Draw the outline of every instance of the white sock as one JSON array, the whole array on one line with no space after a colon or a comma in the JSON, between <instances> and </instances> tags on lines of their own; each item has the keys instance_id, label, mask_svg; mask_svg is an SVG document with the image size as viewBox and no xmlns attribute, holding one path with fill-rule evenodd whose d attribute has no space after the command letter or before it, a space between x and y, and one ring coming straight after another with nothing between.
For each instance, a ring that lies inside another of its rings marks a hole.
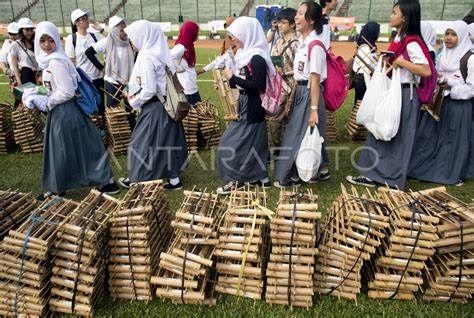
<instances>
[{"instance_id":1,"label":"white sock","mask_svg":"<svg viewBox=\"0 0 474 318\"><path fill-rule=\"evenodd\" d=\"M267 177L263 179L260 179L260 182L265 183L271 182L270 181L268 177Z\"/></svg>"},{"instance_id":2,"label":"white sock","mask_svg":"<svg viewBox=\"0 0 474 318\"><path fill-rule=\"evenodd\" d=\"M180 178L178 177L176 178L170 178L170 179L169 183L173 186L177 185L180 181Z\"/></svg>"}]
</instances>

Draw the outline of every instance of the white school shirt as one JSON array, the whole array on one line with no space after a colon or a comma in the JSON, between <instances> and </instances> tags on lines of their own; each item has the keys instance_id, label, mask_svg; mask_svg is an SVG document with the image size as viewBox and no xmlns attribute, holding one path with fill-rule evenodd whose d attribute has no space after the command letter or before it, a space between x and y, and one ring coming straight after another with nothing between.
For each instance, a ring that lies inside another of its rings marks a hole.
<instances>
[{"instance_id":1,"label":"white school shirt","mask_svg":"<svg viewBox=\"0 0 474 318\"><path fill-rule=\"evenodd\" d=\"M317 36L316 31L312 31L304 41L300 35L299 40L299 44L297 48L295 55L294 64L294 80L300 81L309 80L311 73L316 73L320 75L320 82L323 82L327 77L326 52L319 46L315 45L311 53L310 65L308 65L308 58L307 56L309 43L317 39L322 40Z\"/></svg>"},{"instance_id":2,"label":"white school shirt","mask_svg":"<svg viewBox=\"0 0 474 318\"><path fill-rule=\"evenodd\" d=\"M27 54L23 48L24 48L24 44L21 44L16 41L11 44L10 51L10 56L14 56L17 58L18 62L18 67L20 70L24 67L28 67L34 71L38 71L38 67L36 63L35 56L33 51L29 49L27 49Z\"/></svg>"},{"instance_id":3,"label":"white school shirt","mask_svg":"<svg viewBox=\"0 0 474 318\"><path fill-rule=\"evenodd\" d=\"M31 109L35 107L42 111L46 111L46 109L52 110L55 106L68 101L76 96L77 82L69 73L69 69L67 63L61 60L52 60L42 74L43 84L49 91L48 96L33 93L26 95L28 91L25 91L23 98L23 102L25 106Z\"/></svg>"},{"instance_id":4,"label":"white school shirt","mask_svg":"<svg viewBox=\"0 0 474 318\"><path fill-rule=\"evenodd\" d=\"M0 62L3 62L7 64L11 70L13 70L13 66L12 59L10 52L10 50L12 42L10 39L6 39L4 43L1 50L0 55Z\"/></svg>"},{"instance_id":5,"label":"white school shirt","mask_svg":"<svg viewBox=\"0 0 474 318\"><path fill-rule=\"evenodd\" d=\"M132 72L132 76L129 83L129 90L131 95L135 94L135 87L141 87L141 89L130 101L130 105L134 108L140 108L158 93L163 96L166 96L166 78L164 65L160 61L149 56L147 56L137 59Z\"/></svg>"},{"instance_id":6,"label":"white school shirt","mask_svg":"<svg viewBox=\"0 0 474 318\"><path fill-rule=\"evenodd\" d=\"M438 75L441 75L447 82L450 88L451 89L446 89L444 95L446 96L450 94L452 99L461 100L468 100L474 97L474 55L471 55L468 60L467 67L467 77L465 82L460 70L453 72L438 72Z\"/></svg>"},{"instance_id":7,"label":"white school shirt","mask_svg":"<svg viewBox=\"0 0 474 318\"><path fill-rule=\"evenodd\" d=\"M233 69L235 65L235 64L232 52L227 52L215 58L210 64L206 65L203 69L204 73L214 69L222 69L224 68Z\"/></svg>"},{"instance_id":8,"label":"white school shirt","mask_svg":"<svg viewBox=\"0 0 474 318\"><path fill-rule=\"evenodd\" d=\"M102 39L92 45L92 46L97 53L101 53L105 54L106 52L108 38L102 38ZM127 79L122 79L117 76L117 75L114 74L110 77L106 75L105 74L104 79L105 81L118 85L127 81L129 80ZM129 49L129 46L125 47L120 46L116 46L117 58L118 56L119 61L121 60L124 55L124 51Z\"/></svg>"},{"instance_id":9,"label":"white school shirt","mask_svg":"<svg viewBox=\"0 0 474 318\"><path fill-rule=\"evenodd\" d=\"M194 67L189 67L189 66L184 56L186 49L182 44L177 44L174 48L170 50L171 56L173 59L176 66L177 76L183 88L186 95L191 95L198 92L197 79L197 74Z\"/></svg>"},{"instance_id":10,"label":"white school shirt","mask_svg":"<svg viewBox=\"0 0 474 318\"><path fill-rule=\"evenodd\" d=\"M323 25L323 30L320 36L319 37L321 41L322 41L326 48L327 49L329 49L331 45L330 36L331 33L330 28L329 22L328 20L328 24Z\"/></svg>"},{"instance_id":11,"label":"white school shirt","mask_svg":"<svg viewBox=\"0 0 474 318\"><path fill-rule=\"evenodd\" d=\"M406 46L407 52L411 62L415 64L423 64L428 65L429 63L424 54L419 44L415 42L411 42ZM401 83L410 83L414 79L416 83L420 83L420 77L414 75L409 71L403 68L400 68L400 75ZM400 42L400 37L398 34L395 38L395 42Z\"/></svg>"},{"instance_id":12,"label":"white school shirt","mask_svg":"<svg viewBox=\"0 0 474 318\"><path fill-rule=\"evenodd\" d=\"M96 43L90 33L88 33L84 36L83 36L76 32L77 36L76 45L75 50L72 41L72 34L68 35L65 41L65 52L68 57L75 60L75 66L81 68L93 81L102 77L102 73L95 67L85 54L85 51L94 44ZM95 34L98 41L102 38Z\"/></svg>"}]
</instances>

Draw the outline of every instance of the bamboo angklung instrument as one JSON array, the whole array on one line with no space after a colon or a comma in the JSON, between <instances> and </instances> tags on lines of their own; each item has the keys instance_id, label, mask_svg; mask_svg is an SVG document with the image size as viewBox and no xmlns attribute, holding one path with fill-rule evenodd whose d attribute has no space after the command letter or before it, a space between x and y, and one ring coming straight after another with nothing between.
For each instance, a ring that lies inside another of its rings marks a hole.
<instances>
[{"instance_id":1,"label":"bamboo angklung instrument","mask_svg":"<svg viewBox=\"0 0 474 318\"><path fill-rule=\"evenodd\" d=\"M213 69L213 74L215 82L216 82L222 106L224 113L224 121L236 121L240 119L240 115L238 113L238 90L231 88L228 82L222 74L222 71L217 69Z\"/></svg>"},{"instance_id":2,"label":"bamboo angklung instrument","mask_svg":"<svg viewBox=\"0 0 474 318\"><path fill-rule=\"evenodd\" d=\"M317 197L309 189L307 193L299 192L286 192L282 190L276 212L270 226L271 252L267 268L266 302L272 304L278 304L310 308L313 304L313 279L315 259L318 252L316 247L317 231L317 223L321 216L318 210Z\"/></svg>"},{"instance_id":3,"label":"bamboo angklung instrument","mask_svg":"<svg viewBox=\"0 0 474 318\"><path fill-rule=\"evenodd\" d=\"M158 274L151 278L151 283L157 285L156 293L159 298L168 299L174 303L185 304L215 305L217 298L215 291L216 279L214 251L219 241L217 237L217 225L227 207L226 203L220 199L217 195L194 189L191 191L185 191L185 199L171 224L174 229L174 235L171 243L166 252L161 253Z\"/></svg>"},{"instance_id":4,"label":"bamboo angklung instrument","mask_svg":"<svg viewBox=\"0 0 474 318\"><path fill-rule=\"evenodd\" d=\"M0 154L6 154L12 149L15 144L13 129L12 114L12 109L11 105L4 103L0 103Z\"/></svg>"},{"instance_id":5,"label":"bamboo angklung instrument","mask_svg":"<svg viewBox=\"0 0 474 318\"><path fill-rule=\"evenodd\" d=\"M92 316L96 306L106 291L106 266L108 255L107 240L108 242L109 226L108 221L112 214L122 202L110 196L101 193L96 190L92 190L73 212L69 220L56 233L57 238L54 244L55 248L53 252L54 257L51 281L52 287L49 308L53 312L83 316Z\"/></svg>"},{"instance_id":6,"label":"bamboo angklung instrument","mask_svg":"<svg viewBox=\"0 0 474 318\"><path fill-rule=\"evenodd\" d=\"M112 298L150 301L153 297L154 291L150 281L152 273L156 273L158 269L159 255L167 246L172 233L171 223L171 209L162 188L162 181L150 181L131 184L130 188L112 217L109 220L111 224L109 246L111 248L108 267L109 277L109 291Z\"/></svg>"},{"instance_id":7,"label":"bamboo angklung instrument","mask_svg":"<svg viewBox=\"0 0 474 318\"><path fill-rule=\"evenodd\" d=\"M52 252L58 231L69 219L73 210L79 205L75 202L58 197L52 197L45 201L31 213L28 219L15 230L10 230L9 234L3 239L0 249L0 316L49 316L48 302L51 296L51 285L50 280L52 273Z\"/></svg>"}]
</instances>

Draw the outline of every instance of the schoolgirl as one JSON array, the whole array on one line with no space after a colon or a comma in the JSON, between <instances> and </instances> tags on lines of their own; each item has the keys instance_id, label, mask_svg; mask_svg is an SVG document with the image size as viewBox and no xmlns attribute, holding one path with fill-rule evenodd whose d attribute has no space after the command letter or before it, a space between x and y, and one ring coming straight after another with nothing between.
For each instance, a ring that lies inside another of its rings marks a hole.
<instances>
[{"instance_id":1,"label":"schoolgirl","mask_svg":"<svg viewBox=\"0 0 474 318\"><path fill-rule=\"evenodd\" d=\"M21 85L27 83L37 83L37 78L36 76L39 68L35 58L34 47L34 41L35 37L33 24L31 20L27 18L22 18L18 21L19 37L15 42L13 42L10 48L10 56L11 54L13 68L17 85Z\"/></svg>"},{"instance_id":2,"label":"schoolgirl","mask_svg":"<svg viewBox=\"0 0 474 318\"><path fill-rule=\"evenodd\" d=\"M7 27L8 36L9 38L4 41L0 54L0 64L5 74L13 75L14 77L13 71L12 58L10 52L10 48L13 42L17 41L19 31L18 28L18 23L12 21Z\"/></svg>"},{"instance_id":3,"label":"schoolgirl","mask_svg":"<svg viewBox=\"0 0 474 318\"><path fill-rule=\"evenodd\" d=\"M38 95L35 88L27 90L23 95L23 102L26 107L31 108L35 107L43 111L48 111L44 137L43 180L43 186L46 192L37 198L43 200L54 194L65 195L65 190L95 185L100 186L99 190L109 194L118 193L120 189L113 179L111 168L107 160L107 155L98 133L92 121L82 112L75 99L77 86L80 78L74 66L64 52L61 45L60 36L57 28L52 22L40 22L37 27L37 34L35 38L35 56L43 72L43 84L49 91L48 95Z\"/></svg>"},{"instance_id":4,"label":"schoolgirl","mask_svg":"<svg viewBox=\"0 0 474 318\"><path fill-rule=\"evenodd\" d=\"M89 26L90 26L88 13L80 9L76 9L71 14L72 30L72 34L68 35L65 41L65 51L67 55L77 67L81 68L92 80L95 86L99 92L101 97L101 102L98 108L99 114L103 116L105 111L104 100L104 95L103 91L104 87L104 82L103 73L95 67L93 63L88 58L85 53L86 50L99 40L102 37L95 35L97 34L88 32ZM93 28L104 35L104 31L96 21L92 26Z\"/></svg>"},{"instance_id":5,"label":"schoolgirl","mask_svg":"<svg viewBox=\"0 0 474 318\"><path fill-rule=\"evenodd\" d=\"M177 74L179 80L184 89L184 92L188 101L192 106L202 101L198 90L197 81L197 74L195 69L196 59L194 44L198 37L199 27L195 22L187 21L182 25L174 48L170 50L172 58L175 62Z\"/></svg>"},{"instance_id":6,"label":"schoolgirl","mask_svg":"<svg viewBox=\"0 0 474 318\"><path fill-rule=\"evenodd\" d=\"M221 138L218 150L218 166L220 179L229 182L216 190L218 194L228 194L233 189L242 189L246 183L261 186L266 188L270 187L266 163L268 151L267 134L265 120L265 112L261 105L260 93L265 91L267 74L273 76L276 72L270 58L268 44L263 30L257 19L249 17L238 17L227 30L237 50L235 57L235 70L226 68L223 75L228 79L231 86L239 88L240 92L238 103L239 121L230 122Z\"/></svg>"},{"instance_id":7,"label":"schoolgirl","mask_svg":"<svg viewBox=\"0 0 474 318\"><path fill-rule=\"evenodd\" d=\"M187 161L187 147L182 123L174 121L168 114L159 99L158 94L165 97L167 92L165 67L169 68L172 73L176 71L164 34L159 26L148 21L142 20L133 23L124 29L133 45L139 52L129 82L128 100L131 106L136 109L141 109L128 149L128 164L129 178L120 178L119 183L125 187L129 187L130 182L138 182L161 179L169 179L168 183L163 187L167 190L180 190L182 186L179 176Z\"/></svg>"},{"instance_id":8,"label":"schoolgirl","mask_svg":"<svg viewBox=\"0 0 474 318\"><path fill-rule=\"evenodd\" d=\"M313 2L303 2L298 9L295 17L296 31L300 34L298 47L295 55L294 66L294 80L298 83L294 103L284 135L279 155L276 160L275 175L276 181L273 185L277 187L299 186L300 184L295 163L303 138L307 130L308 126L317 128L321 136L325 137L326 111L321 88L321 83L327 78L326 59L326 53L324 49L317 45L312 48L310 59L308 55L308 48L310 43L320 39L323 29L324 19L321 6ZM322 149L322 162L320 171L311 182L325 181L331 177L328 168L329 160L324 142Z\"/></svg>"},{"instance_id":9,"label":"schoolgirl","mask_svg":"<svg viewBox=\"0 0 474 318\"><path fill-rule=\"evenodd\" d=\"M471 103L473 108L473 111L471 119L471 135L469 164L467 169L466 178L467 179L473 179L474 177L474 95L471 99ZM469 24L469 36L472 44L471 47L471 52L473 52L474 54L474 23L470 23L472 24ZM472 77L474 73L474 71L472 71L467 75L471 74Z\"/></svg>"},{"instance_id":10,"label":"schoolgirl","mask_svg":"<svg viewBox=\"0 0 474 318\"><path fill-rule=\"evenodd\" d=\"M328 50L331 46L331 35L330 20L330 16L331 12L335 10L337 7L338 0L321 0L320 2L323 12L324 23L323 24L323 30L319 38L323 43Z\"/></svg>"},{"instance_id":11,"label":"schoolgirl","mask_svg":"<svg viewBox=\"0 0 474 318\"><path fill-rule=\"evenodd\" d=\"M129 40L124 30L126 26L126 22L121 18L117 16L113 16L109 20L108 24L110 33L104 38L95 43L85 51L85 54L93 65L100 71L105 73L104 79L105 83L106 99L106 107L115 107L120 103L122 96L122 92L129 80L134 64L134 54ZM132 132L136 122L135 115L131 113L132 109L127 100L125 98L125 109L129 114L128 119ZM105 58L105 67L97 58L98 53L104 54Z\"/></svg>"},{"instance_id":12,"label":"schoolgirl","mask_svg":"<svg viewBox=\"0 0 474 318\"><path fill-rule=\"evenodd\" d=\"M410 156L412 152L419 115L420 105L414 83L420 82L420 76L425 77L432 76L429 53L422 39L420 28L420 5L418 1L406 0L399 0L393 7L390 23L397 31L397 35L388 48L389 51L395 52L390 61L394 68L399 66L402 89L402 107L398 132L390 141L384 141L378 140L370 133L363 148L356 168L361 175L355 177L351 176L345 177L350 183L373 187L379 184L386 184L391 187L395 187L404 190L410 161ZM409 60L402 57L404 51L408 54Z\"/></svg>"},{"instance_id":13,"label":"schoolgirl","mask_svg":"<svg viewBox=\"0 0 474 318\"><path fill-rule=\"evenodd\" d=\"M355 58L354 56L353 70L355 74L354 76L353 85L355 92L354 106L358 101L362 100L366 91L366 84L370 81L371 75L376 66L375 59L377 51L376 42L379 36L380 30L380 25L376 22L370 21L363 26L357 40L358 49Z\"/></svg>"},{"instance_id":14,"label":"schoolgirl","mask_svg":"<svg viewBox=\"0 0 474 318\"><path fill-rule=\"evenodd\" d=\"M439 122L434 121L428 113L423 113L418 131L414 149L411 160L409 174L411 178L438 183L461 186L469 164L469 149L471 141L472 109L471 99L474 95L474 55L470 52L471 42L468 35L468 25L463 21L454 21L445 32L443 50L438 60L437 67L439 82L447 84L448 88L445 91Z\"/></svg>"}]
</instances>

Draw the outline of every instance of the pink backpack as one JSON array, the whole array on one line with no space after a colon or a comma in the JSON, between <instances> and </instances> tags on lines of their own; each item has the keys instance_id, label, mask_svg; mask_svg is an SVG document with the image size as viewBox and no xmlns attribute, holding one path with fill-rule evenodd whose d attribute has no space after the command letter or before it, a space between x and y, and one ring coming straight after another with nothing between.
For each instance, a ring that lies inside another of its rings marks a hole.
<instances>
[{"instance_id":1,"label":"pink backpack","mask_svg":"<svg viewBox=\"0 0 474 318\"><path fill-rule=\"evenodd\" d=\"M280 106L282 94L282 84L283 80L281 75L277 73L272 77L267 74L266 79L266 88L265 92L260 92L260 96L262 104L262 106L267 114L267 115L272 116L276 115L278 113ZM252 75L252 70L250 64L248 64L249 73Z\"/></svg>"},{"instance_id":2,"label":"pink backpack","mask_svg":"<svg viewBox=\"0 0 474 318\"><path fill-rule=\"evenodd\" d=\"M311 52L313 47L317 45L324 49L326 53L327 65L327 78L324 82L324 89L323 96L327 110L332 112L337 110L343 103L349 91L349 84L345 76L346 72L346 66L343 58L339 56L335 56L332 52L328 52L322 42L318 40L310 42L308 49L308 63L310 60Z\"/></svg>"}]
</instances>

